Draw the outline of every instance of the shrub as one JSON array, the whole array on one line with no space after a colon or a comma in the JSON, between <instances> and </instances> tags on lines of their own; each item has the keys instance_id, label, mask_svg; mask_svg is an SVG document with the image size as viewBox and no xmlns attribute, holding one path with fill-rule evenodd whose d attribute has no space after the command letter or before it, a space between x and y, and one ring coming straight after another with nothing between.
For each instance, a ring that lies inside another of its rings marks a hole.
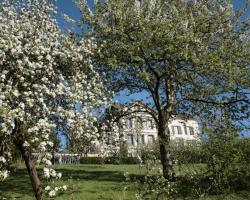
<instances>
[{"instance_id":1,"label":"shrub","mask_svg":"<svg viewBox=\"0 0 250 200\"><path fill-rule=\"evenodd\" d=\"M199 142L193 141L188 143L183 141L177 141L179 142L172 143L171 146L172 157L174 161L178 162L178 164L188 164L202 163L204 160L204 153L202 148L202 144L198 143Z\"/></svg>"},{"instance_id":2,"label":"shrub","mask_svg":"<svg viewBox=\"0 0 250 200\"><path fill-rule=\"evenodd\" d=\"M205 162L207 165L207 173L212 181L211 186L211 191L214 193L219 193L224 190L229 191L241 189L245 189L250 186L249 181L250 183L250 169L249 162L247 159L247 155L245 155L250 147L249 142L239 138L232 134L212 134L203 147L206 154L205 158L206 158Z\"/></svg>"},{"instance_id":3,"label":"shrub","mask_svg":"<svg viewBox=\"0 0 250 200\"><path fill-rule=\"evenodd\" d=\"M109 157L105 157L103 161L104 164L120 164L120 160L119 157L115 156L111 156Z\"/></svg>"},{"instance_id":4,"label":"shrub","mask_svg":"<svg viewBox=\"0 0 250 200\"><path fill-rule=\"evenodd\" d=\"M242 151L244 157L244 161L245 159L249 164L250 162L250 138L242 138L238 140L238 144Z\"/></svg>"},{"instance_id":5,"label":"shrub","mask_svg":"<svg viewBox=\"0 0 250 200\"><path fill-rule=\"evenodd\" d=\"M250 144L249 139L244 138L240 138L233 132L227 130L223 130L220 132L211 132L208 137L206 141L204 141L198 149L194 148L194 153L198 153L204 157L201 160L205 168L201 170L196 166L193 170L191 165L186 173L178 177L177 178L177 186L178 194L185 196L202 197L207 195L216 194L221 194L229 192L235 192L241 190L247 190L250 186L250 175L249 154ZM180 152L181 161L188 162L190 158L185 158L185 155L189 155L189 153L184 153L186 151L184 146L184 149L179 151L183 153L183 155Z\"/></svg>"},{"instance_id":6,"label":"shrub","mask_svg":"<svg viewBox=\"0 0 250 200\"><path fill-rule=\"evenodd\" d=\"M102 163L102 159L99 157L81 157L80 160L80 164L101 164Z\"/></svg>"},{"instance_id":7,"label":"shrub","mask_svg":"<svg viewBox=\"0 0 250 200\"><path fill-rule=\"evenodd\" d=\"M133 157L124 157L119 159L112 157L107 157L105 158L104 159L104 163L107 164L137 164L141 162L137 159L139 158Z\"/></svg>"},{"instance_id":8,"label":"shrub","mask_svg":"<svg viewBox=\"0 0 250 200\"><path fill-rule=\"evenodd\" d=\"M128 158L124 158L120 160L120 164L139 164L140 162L138 158L134 157L126 157Z\"/></svg>"},{"instance_id":9,"label":"shrub","mask_svg":"<svg viewBox=\"0 0 250 200\"><path fill-rule=\"evenodd\" d=\"M138 164L141 162L137 159L139 158L134 157L130 157L119 159L117 159L113 157L99 158L101 157L84 157L80 158L80 164Z\"/></svg>"},{"instance_id":10,"label":"shrub","mask_svg":"<svg viewBox=\"0 0 250 200\"><path fill-rule=\"evenodd\" d=\"M155 161L160 160L159 145L159 141L157 140L152 144L148 145L144 145L140 147L139 151L139 155L143 163L152 162L152 161L157 162Z\"/></svg>"}]
</instances>

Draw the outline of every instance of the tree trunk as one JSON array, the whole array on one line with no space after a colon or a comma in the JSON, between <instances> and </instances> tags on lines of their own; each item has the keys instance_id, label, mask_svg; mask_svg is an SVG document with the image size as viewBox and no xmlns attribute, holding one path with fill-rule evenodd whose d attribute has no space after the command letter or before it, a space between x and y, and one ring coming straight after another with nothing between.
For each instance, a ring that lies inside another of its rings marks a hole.
<instances>
[{"instance_id":1,"label":"tree trunk","mask_svg":"<svg viewBox=\"0 0 250 200\"><path fill-rule=\"evenodd\" d=\"M35 167L30 158L30 157L22 146L18 145L18 147L25 162L26 168L28 172L32 185L36 200L42 200L42 190L39 178Z\"/></svg>"},{"instance_id":2,"label":"tree trunk","mask_svg":"<svg viewBox=\"0 0 250 200\"><path fill-rule=\"evenodd\" d=\"M14 121L15 125L15 127L12 133L13 139L13 141L15 145L20 152L25 162L26 168L28 172L31 182L32 186L35 196L36 200L42 200L42 190L39 178L34 164L30 158L29 151L28 153L23 145L23 144L25 140L23 134L22 135L23 131L22 123L19 121L15 119Z\"/></svg>"},{"instance_id":3,"label":"tree trunk","mask_svg":"<svg viewBox=\"0 0 250 200\"><path fill-rule=\"evenodd\" d=\"M173 166L170 149L170 131L168 127L168 123L166 121L162 120L161 119L159 125L158 130L158 134L160 141L160 151L161 161L163 169L163 175L167 180L171 181L174 179Z\"/></svg>"}]
</instances>

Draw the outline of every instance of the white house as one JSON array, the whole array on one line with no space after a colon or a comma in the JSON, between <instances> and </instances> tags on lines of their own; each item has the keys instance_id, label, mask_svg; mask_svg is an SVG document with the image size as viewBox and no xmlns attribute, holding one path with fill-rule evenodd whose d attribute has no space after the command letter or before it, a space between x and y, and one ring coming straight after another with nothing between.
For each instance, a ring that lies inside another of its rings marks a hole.
<instances>
[{"instance_id":1,"label":"white house","mask_svg":"<svg viewBox=\"0 0 250 200\"><path fill-rule=\"evenodd\" d=\"M121 119L123 137L127 141L128 145L128 151L130 155L134 155L138 147L142 145L149 145L153 143L158 137L157 132L157 128L155 124L154 119L149 114L141 113L134 113L133 115L125 117ZM169 128L171 133L170 140L176 141L180 140L187 141L200 141L200 131L199 126L197 121L193 119L189 119L187 120L177 116L172 119L170 125L169 123Z\"/></svg>"},{"instance_id":2,"label":"white house","mask_svg":"<svg viewBox=\"0 0 250 200\"><path fill-rule=\"evenodd\" d=\"M108 133L104 143L100 143L99 141L95 141L92 143L95 150L87 152L87 156L98 156L98 151L108 155L112 152L119 152L119 145L112 145L113 141L117 141L119 142L123 141L127 141L128 147L128 154L131 156L135 156L141 146L145 145L149 145L153 143L158 137L157 128L154 120L151 115L144 111L138 106L133 106L127 107L119 104L115 104L107 110L107 113L118 112L123 113L123 110L129 114L121 115L124 117L119 117L119 136L115 140L112 133ZM176 116L170 121L169 128L171 133L170 140L175 141L181 140L185 142L192 141L200 141L200 131L199 126L197 121L193 119L186 119L182 116Z\"/></svg>"}]
</instances>

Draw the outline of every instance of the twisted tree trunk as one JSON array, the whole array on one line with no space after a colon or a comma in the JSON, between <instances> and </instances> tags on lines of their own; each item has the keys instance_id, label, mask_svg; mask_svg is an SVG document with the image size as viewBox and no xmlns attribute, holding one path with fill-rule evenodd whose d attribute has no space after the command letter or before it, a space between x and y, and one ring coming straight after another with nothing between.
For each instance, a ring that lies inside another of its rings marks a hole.
<instances>
[{"instance_id":1,"label":"twisted tree trunk","mask_svg":"<svg viewBox=\"0 0 250 200\"><path fill-rule=\"evenodd\" d=\"M30 153L27 151L23 145L24 141L25 141L23 137L22 131L22 126L20 122L16 121L15 122L15 129L14 129L12 134L14 137L14 142L17 148L20 152L25 162L25 165L30 178L33 190L36 200L42 200L42 189L38 175L36 170L35 165L32 161L30 157Z\"/></svg>"},{"instance_id":2,"label":"twisted tree trunk","mask_svg":"<svg viewBox=\"0 0 250 200\"><path fill-rule=\"evenodd\" d=\"M36 200L42 200L42 190L40 182L35 166L30 158L30 157L25 151L22 147L21 149L19 149L23 158L25 162L26 168L28 172L32 185L33 191L35 195Z\"/></svg>"}]
</instances>

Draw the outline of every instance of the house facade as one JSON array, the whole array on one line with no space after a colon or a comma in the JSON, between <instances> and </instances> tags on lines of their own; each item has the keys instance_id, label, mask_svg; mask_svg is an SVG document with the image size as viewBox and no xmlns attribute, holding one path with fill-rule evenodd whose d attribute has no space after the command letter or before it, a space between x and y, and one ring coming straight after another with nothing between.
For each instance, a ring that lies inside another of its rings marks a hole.
<instances>
[{"instance_id":1,"label":"house facade","mask_svg":"<svg viewBox=\"0 0 250 200\"><path fill-rule=\"evenodd\" d=\"M153 144L155 140L157 140L158 135L157 132L157 128L153 118L149 114L141 113L136 113L132 115L125 117L120 120L122 134L123 138L127 141L128 147L128 151L129 155L134 156L140 146ZM199 125L197 121L193 119L187 119L187 120L177 116L173 118L169 124L170 134L170 140L178 142L179 141L189 142L190 141L200 141L200 130Z\"/></svg>"},{"instance_id":2,"label":"house facade","mask_svg":"<svg viewBox=\"0 0 250 200\"><path fill-rule=\"evenodd\" d=\"M96 156L104 154L110 155L114 152L119 152L120 145L117 145L117 140L121 145L121 142L126 141L128 148L128 152L129 156L136 156L136 155L141 146L149 146L153 144L157 140L158 134L157 127L154 120L151 115L146 112L135 106L136 107L130 107L128 112L129 114L125 115L119 119L119 136L114 137L112 133L110 132L107 133L106 138L103 142L95 141L92 144L94 145L90 148L96 149L93 151L89 151L86 156ZM200 141L200 130L199 125L197 121L193 119L186 119L182 116L173 117L169 124L170 134L170 140L178 142L179 141L184 141L184 143L188 143L190 141ZM116 110L121 111L119 110L127 111L128 108L119 104L114 104L115 107L111 107L107 112L108 113ZM112 145L115 140L116 145Z\"/></svg>"}]
</instances>

